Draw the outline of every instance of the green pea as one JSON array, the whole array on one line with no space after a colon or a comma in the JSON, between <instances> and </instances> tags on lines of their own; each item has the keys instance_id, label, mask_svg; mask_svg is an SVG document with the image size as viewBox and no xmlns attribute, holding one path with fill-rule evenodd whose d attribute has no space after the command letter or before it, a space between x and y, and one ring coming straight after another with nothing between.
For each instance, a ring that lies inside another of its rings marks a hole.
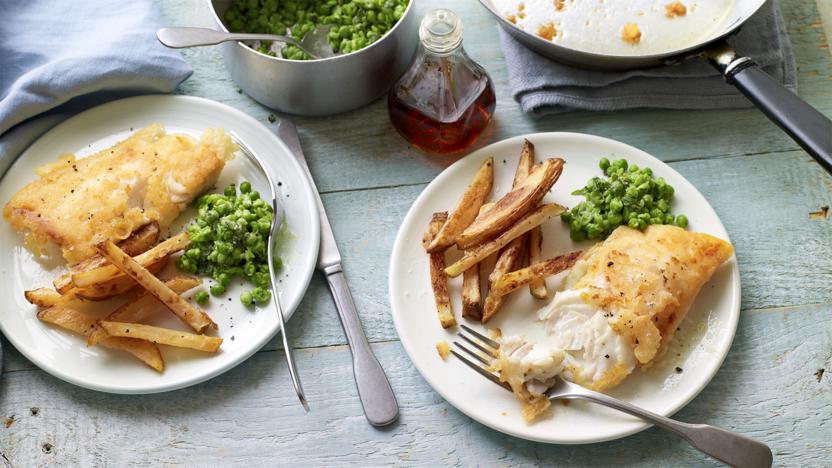
<instances>
[{"instance_id":1,"label":"green pea","mask_svg":"<svg viewBox=\"0 0 832 468\"><path fill-rule=\"evenodd\" d=\"M205 305L209 300L209 294L204 291L200 291L195 294L194 299L197 303Z\"/></svg>"},{"instance_id":2,"label":"green pea","mask_svg":"<svg viewBox=\"0 0 832 468\"><path fill-rule=\"evenodd\" d=\"M571 239L575 241L579 241L586 240L587 236L585 231L583 229L577 228L579 229L570 229L570 235Z\"/></svg>"},{"instance_id":3,"label":"green pea","mask_svg":"<svg viewBox=\"0 0 832 468\"><path fill-rule=\"evenodd\" d=\"M254 303L253 294L249 291L245 292L243 292L240 296L240 300L244 305L248 306L252 306Z\"/></svg>"},{"instance_id":4,"label":"green pea","mask_svg":"<svg viewBox=\"0 0 832 468\"><path fill-rule=\"evenodd\" d=\"M599 160L599 167L607 177L592 177L584 187L574 191L573 195L585 197L583 201L561 216L562 220L570 225L570 235L574 238L605 238L622 223L638 229L642 229L651 224L676 224L676 219L670 212L670 205L673 195L673 188L661 178L654 179L651 168L628 164L626 160L621 159L610 162L606 157Z\"/></svg>"},{"instance_id":5,"label":"green pea","mask_svg":"<svg viewBox=\"0 0 832 468\"><path fill-rule=\"evenodd\" d=\"M676 217L675 222L676 225L682 228L686 228L688 225L688 218L684 215L681 215L681 214Z\"/></svg>"},{"instance_id":6,"label":"green pea","mask_svg":"<svg viewBox=\"0 0 832 468\"><path fill-rule=\"evenodd\" d=\"M301 0L289 1L267 0L232 0L230 7L223 16L231 31L238 32L242 31L279 34L286 34L287 30L295 37L300 38L320 25L329 25L333 26L328 35L328 40L333 49L342 53L346 53L363 48L376 41L388 31L405 13L409 0ZM294 47L285 47L281 52L282 58L290 60L307 60L311 57ZM274 56L266 43L257 48L260 52Z\"/></svg>"},{"instance_id":7,"label":"green pea","mask_svg":"<svg viewBox=\"0 0 832 468\"><path fill-rule=\"evenodd\" d=\"M234 276L244 277L259 287L267 287L271 284L268 270L266 240L271 228L272 208L259 198L259 193L253 191L248 181L242 181L239 196L234 185L225 188L222 194L209 194L198 198L197 220L186 229L192 244L176 262L178 269L191 273L209 276L216 282L209 288L210 294L219 295L223 294Z\"/></svg>"},{"instance_id":8,"label":"green pea","mask_svg":"<svg viewBox=\"0 0 832 468\"><path fill-rule=\"evenodd\" d=\"M226 290L226 288L220 284L216 283L218 284L214 284L209 288L210 290L211 295L218 296L224 294Z\"/></svg>"},{"instance_id":9,"label":"green pea","mask_svg":"<svg viewBox=\"0 0 832 468\"><path fill-rule=\"evenodd\" d=\"M266 303L270 300L271 296L271 292L263 287L255 287L251 293L253 298L256 303Z\"/></svg>"}]
</instances>

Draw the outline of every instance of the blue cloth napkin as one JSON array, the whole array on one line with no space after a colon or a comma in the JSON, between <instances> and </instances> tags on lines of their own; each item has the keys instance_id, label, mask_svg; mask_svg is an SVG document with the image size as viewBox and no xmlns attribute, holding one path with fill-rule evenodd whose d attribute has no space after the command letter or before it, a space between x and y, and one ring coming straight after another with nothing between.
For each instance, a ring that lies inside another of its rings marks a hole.
<instances>
[{"instance_id":1,"label":"blue cloth napkin","mask_svg":"<svg viewBox=\"0 0 832 468\"><path fill-rule=\"evenodd\" d=\"M159 14L151 0L84 0L80 1L32 0L2 0L3 13L0 17L0 175L4 174L16 157L38 136L65 118L81 110L105 101L136 94L171 92L193 72L178 53L165 48L154 37L160 25Z\"/></svg>"},{"instance_id":2,"label":"blue cloth napkin","mask_svg":"<svg viewBox=\"0 0 832 468\"><path fill-rule=\"evenodd\" d=\"M500 29L501 44L506 58L510 86L514 97L524 112L536 116L578 110L609 111L643 107L678 109L706 109L743 107L751 105L733 86L727 84L714 68L702 59L694 59L678 65L620 72L591 71L572 67L555 62L530 50ZM768 1L729 41L738 53L751 57L768 73L792 91L796 91L797 84L795 59L781 12L774 1Z\"/></svg>"}]
</instances>

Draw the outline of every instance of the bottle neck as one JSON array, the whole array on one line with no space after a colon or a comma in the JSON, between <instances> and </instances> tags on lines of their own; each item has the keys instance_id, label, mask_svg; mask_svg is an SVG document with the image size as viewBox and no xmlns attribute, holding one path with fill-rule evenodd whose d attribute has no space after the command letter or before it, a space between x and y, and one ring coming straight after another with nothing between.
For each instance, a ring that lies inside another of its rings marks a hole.
<instances>
[{"instance_id":1,"label":"bottle neck","mask_svg":"<svg viewBox=\"0 0 832 468\"><path fill-rule=\"evenodd\" d=\"M420 46L421 55L429 57L442 58L467 57L464 49L461 43L457 46L449 50L444 49L440 50L436 50L423 43Z\"/></svg>"},{"instance_id":2,"label":"bottle neck","mask_svg":"<svg viewBox=\"0 0 832 468\"><path fill-rule=\"evenodd\" d=\"M428 12L421 22L419 33L420 41L425 50L433 54L441 56L446 56L452 54L455 50L460 50L463 38L463 25L460 19L454 12L444 9L438 9Z\"/></svg>"}]
</instances>

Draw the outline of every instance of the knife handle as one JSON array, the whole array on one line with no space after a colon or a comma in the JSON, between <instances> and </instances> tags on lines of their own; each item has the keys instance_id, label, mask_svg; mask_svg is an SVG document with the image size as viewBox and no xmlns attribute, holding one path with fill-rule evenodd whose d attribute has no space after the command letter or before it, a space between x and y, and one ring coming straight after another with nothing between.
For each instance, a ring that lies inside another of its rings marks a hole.
<instances>
[{"instance_id":1,"label":"knife handle","mask_svg":"<svg viewBox=\"0 0 832 468\"><path fill-rule=\"evenodd\" d=\"M393 423L398 417L398 405L392 389L378 360L374 355L364 332L350 291L344 274L341 270L327 274L327 279L352 354L354 374L361 403L368 421L374 426L383 426Z\"/></svg>"}]
</instances>

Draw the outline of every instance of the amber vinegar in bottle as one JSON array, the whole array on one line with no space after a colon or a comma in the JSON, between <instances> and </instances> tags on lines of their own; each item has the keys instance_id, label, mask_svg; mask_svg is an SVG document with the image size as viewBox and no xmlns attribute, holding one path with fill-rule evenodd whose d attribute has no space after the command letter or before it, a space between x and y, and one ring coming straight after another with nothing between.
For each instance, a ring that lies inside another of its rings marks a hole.
<instances>
[{"instance_id":1,"label":"amber vinegar in bottle","mask_svg":"<svg viewBox=\"0 0 832 468\"><path fill-rule=\"evenodd\" d=\"M412 145L429 153L442 154L462 153L473 145L488 126L496 105L493 83L485 70L469 58L462 46L463 26L457 15L450 10L436 9L427 13L420 24L420 46L413 63L409 69L390 91L388 98L388 108L391 121L396 130Z\"/></svg>"}]
</instances>

